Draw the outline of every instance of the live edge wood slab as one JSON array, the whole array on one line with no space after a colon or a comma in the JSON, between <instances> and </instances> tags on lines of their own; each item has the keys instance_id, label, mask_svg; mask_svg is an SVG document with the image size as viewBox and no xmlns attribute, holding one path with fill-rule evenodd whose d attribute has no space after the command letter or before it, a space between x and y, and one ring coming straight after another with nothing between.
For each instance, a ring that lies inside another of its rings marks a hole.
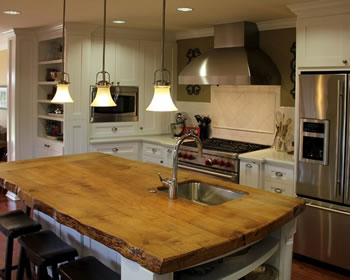
<instances>
[{"instance_id":1,"label":"live edge wood slab","mask_svg":"<svg viewBox=\"0 0 350 280\"><path fill-rule=\"evenodd\" d=\"M178 181L197 180L248 194L244 197L216 206L208 206L200 205L184 199L169 200L165 192L150 193L147 189L161 186L157 173L161 172L162 176L171 178L171 169L161 166L123 159L99 153L88 153L83 154L12 162L0 164L0 186L17 194L26 205L44 212L63 224L84 234L119 252L125 257L134 261L151 271L160 274L176 271L221 255L265 237L297 216L304 209L304 202L301 200L267 192L179 170Z\"/></svg>"}]
</instances>

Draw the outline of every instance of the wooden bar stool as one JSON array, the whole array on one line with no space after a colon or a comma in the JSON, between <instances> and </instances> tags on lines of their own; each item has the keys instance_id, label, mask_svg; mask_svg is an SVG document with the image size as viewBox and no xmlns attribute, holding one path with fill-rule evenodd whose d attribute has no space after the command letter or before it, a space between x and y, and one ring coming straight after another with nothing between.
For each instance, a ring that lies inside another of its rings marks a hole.
<instances>
[{"instance_id":1,"label":"wooden bar stool","mask_svg":"<svg viewBox=\"0 0 350 280\"><path fill-rule=\"evenodd\" d=\"M58 268L58 272L61 276L61 280L121 280L120 274L116 273L96 259L96 258L92 256L87 256L89 257L84 257L79 259L62 265Z\"/></svg>"},{"instance_id":2,"label":"wooden bar stool","mask_svg":"<svg viewBox=\"0 0 350 280\"><path fill-rule=\"evenodd\" d=\"M17 266L12 266L13 249L13 245L14 239L24 234L38 231L41 229L41 225L28 216L23 211L19 210L15 210L0 214L0 230L7 238L7 243L5 261L5 268L0 270L0 276L5 280L11 280L11 271L17 269ZM30 269L27 270L28 277L30 277Z\"/></svg>"},{"instance_id":3,"label":"wooden bar stool","mask_svg":"<svg viewBox=\"0 0 350 280\"><path fill-rule=\"evenodd\" d=\"M21 245L21 250L17 276L17 280L22 280L23 278L25 261L27 259L38 267L38 273L37 280L49 279L47 268L51 265L53 279L58 280L57 265L60 263L74 260L78 255L77 250L62 240L55 234L51 231L47 230L37 232L21 236L18 240Z\"/></svg>"}]
</instances>

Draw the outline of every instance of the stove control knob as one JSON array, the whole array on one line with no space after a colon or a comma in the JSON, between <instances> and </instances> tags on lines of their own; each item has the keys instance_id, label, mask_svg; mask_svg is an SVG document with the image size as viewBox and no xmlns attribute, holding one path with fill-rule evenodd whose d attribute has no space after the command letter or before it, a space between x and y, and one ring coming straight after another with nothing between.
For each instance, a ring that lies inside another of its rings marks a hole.
<instances>
[{"instance_id":1,"label":"stove control knob","mask_svg":"<svg viewBox=\"0 0 350 280\"><path fill-rule=\"evenodd\" d=\"M226 163L226 167L231 167L231 163L229 161L227 162Z\"/></svg>"},{"instance_id":2,"label":"stove control knob","mask_svg":"<svg viewBox=\"0 0 350 280\"><path fill-rule=\"evenodd\" d=\"M193 155L190 154L188 157L189 160L193 160L194 159Z\"/></svg>"},{"instance_id":3,"label":"stove control knob","mask_svg":"<svg viewBox=\"0 0 350 280\"><path fill-rule=\"evenodd\" d=\"M184 155L180 152L178 155L179 158L182 158L183 156Z\"/></svg>"},{"instance_id":4,"label":"stove control knob","mask_svg":"<svg viewBox=\"0 0 350 280\"><path fill-rule=\"evenodd\" d=\"M212 165L212 160L211 159L207 159L205 162L205 165L210 166Z\"/></svg>"},{"instance_id":5,"label":"stove control knob","mask_svg":"<svg viewBox=\"0 0 350 280\"><path fill-rule=\"evenodd\" d=\"M214 159L212 162L213 165L217 165L218 163L217 159Z\"/></svg>"},{"instance_id":6,"label":"stove control knob","mask_svg":"<svg viewBox=\"0 0 350 280\"><path fill-rule=\"evenodd\" d=\"M186 154L184 154L183 157L184 159L188 159L188 155Z\"/></svg>"},{"instance_id":7,"label":"stove control knob","mask_svg":"<svg viewBox=\"0 0 350 280\"><path fill-rule=\"evenodd\" d=\"M220 162L220 166L224 166L225 164L225 163L222 159Z\"/></svg>"}]
</instances>

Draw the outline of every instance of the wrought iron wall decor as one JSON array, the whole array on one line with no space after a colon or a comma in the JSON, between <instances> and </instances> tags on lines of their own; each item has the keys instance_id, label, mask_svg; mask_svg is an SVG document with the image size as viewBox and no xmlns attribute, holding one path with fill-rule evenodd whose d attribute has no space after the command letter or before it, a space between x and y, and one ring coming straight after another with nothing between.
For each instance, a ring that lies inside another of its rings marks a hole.
<instances>
[{"instance_id":1,"label":"wrought iron wall decor","mask_svg":"<svg viewBox=\"0 0 350 280\"><path fill-rule=\"evenodd\" d=\"M292 94L293 99L295 99L295 84L296 66L296 42L294 42L291 47L290 50L290 51L293 55L293 58L290 63L291 71L290 78L293 84L293 88L290 91L291 96Z\"/></svg>"},{"instance_id":2,"label":"wrought iron wall decor","mask_svg":"<svg viewBox=\"0 0 350 280\"><path fill-rule=\"evenodd\" d=\"M198 48L189 48L186 54L186 56L188 59L188 63L190 63L192 59L199 56L200 55L201 55L200 49Z\"/></svg>"},{"instance_id":3,"label":"wrought iron wall decor","mask_svg":"<svg viewBox=\"0 0 350 280\"><path fill-rule=\"evenodd\" d=\"M199 85L188 85L187 87L186 85L186 90L189 96L190 95L199 95L201 88Z\"/></svg>"},{"instance_id":4,"label":"wrought iron wall decor","mask_svg":"<svg viewBox=\"0 0 350 280\"><path fill-rule=\"evenodd\" d=\"M189 48L187 51L186 56L188 59L188 65L192 60L192 59L201 55L200 49L198 48ZM187 95L199 95L200 91L201 91L201 87L198 85L190 85L186 86Z\"/></svg>"}]
</instances>

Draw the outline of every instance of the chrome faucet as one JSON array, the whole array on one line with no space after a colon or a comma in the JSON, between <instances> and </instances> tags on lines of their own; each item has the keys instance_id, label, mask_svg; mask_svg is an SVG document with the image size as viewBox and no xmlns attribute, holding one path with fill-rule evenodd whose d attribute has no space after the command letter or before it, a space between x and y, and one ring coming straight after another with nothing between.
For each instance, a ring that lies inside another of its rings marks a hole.
<instances>
[{"instance_id":1,"label":"chrome faucet","mask_svg":"<svg viewBox=\"0 0 350 280\"><path fill-rule=\"evenodd\" d=\"M178 186L177 181L178 161L178 157L179 151L181 145L184 141L186 139L193 138L195 141L197 145L198 151L199 156L202 157L202 143L200 139L195 135L191 133L189 133L184 135L177 140L175 148L173 154L173 174L172 179L162 178L160 174L161 173L158 173L161 183L162 181L163 186L168 188L169 198L171 200L176 199L177 195L177 190Z\"/></svg>"}]
</instances>

